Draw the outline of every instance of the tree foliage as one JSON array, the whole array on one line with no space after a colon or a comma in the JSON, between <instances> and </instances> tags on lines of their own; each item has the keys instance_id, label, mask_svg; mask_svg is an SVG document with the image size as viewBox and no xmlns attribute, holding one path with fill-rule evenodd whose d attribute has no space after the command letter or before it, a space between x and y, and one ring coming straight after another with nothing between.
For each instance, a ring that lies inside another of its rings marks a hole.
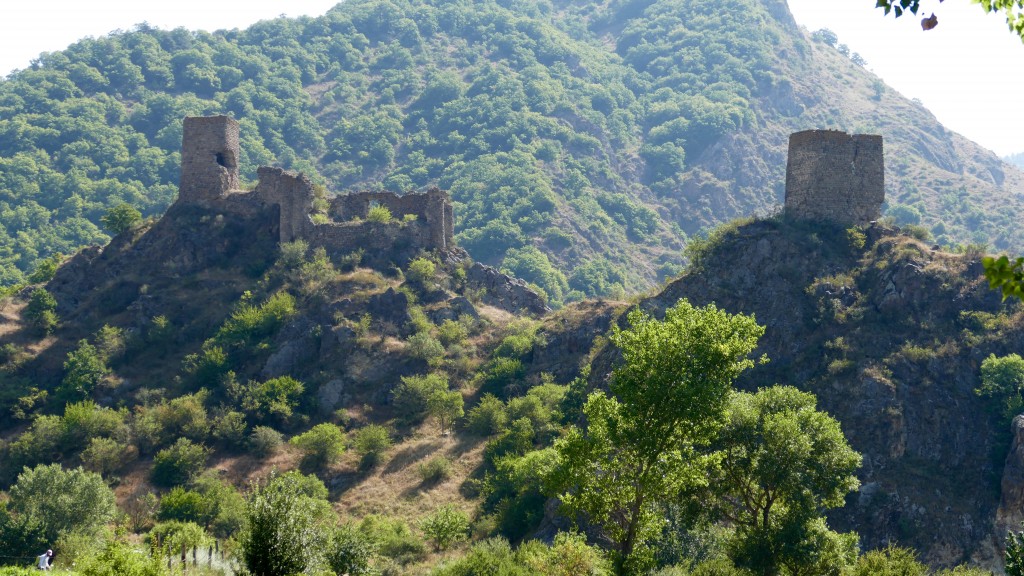
<instances>
[{"instance_id":1,"label":"tree foliage","mask_svg":"<svg viewBox=\"0 0 1024 576\"><path fill-rule=\"evenodd\" d=\"M860 485L854 474L862 458L849 447L837 421L828 415L815 409L815 395L786 386L762 388L756 394L734 392L730 402L727 421L721 430L716 445L721 451L720 467L711 467L712 476L708 483L716 497L719 511L737 530L729 548L736 564L763 576L775 576L784 569L790 574L840 574L856 557L857 534L836 534L824 525L823 510L842 506L848 493Z\"/></svg>"},{"instance_id":2,"label":"tree foliage","mask_svg":"<svg viewBox=\"0 0 1024 576\"><path fill-rule=\"evenodd\" d=\"M764 330L751 317L728 314L712 305L699 309L682 299L658 320L637 309L628 314L629 328L615 328L610 339L621 351L623 359L613 372L610 388L614 397L598 391L589 397L583 411L587 422L586 429L574 427L555 444L562 462L552 478L564 507L574 514L583 514L601 526L614 544L617 573L632 573L643 569L651 561L644 545L661 526L656 502L699 485L710 462L701 449L708 445L723 422L731 383L744 370L754 365L748 357Z\"/></svg>"},{"instance_id":3,"label":"tree foliage","mask_svg":"<svg viewBox=\"0 0 1024 576\"><path fill-rule=\"evenodd\" d=\"M334 463L344 451L344 434L338 426L330 423L322 423L315 426L306 432L291 438L290 443L301 450L306 464L315 468L322 468Z\"/></svg>"},{"instance_id":4,"label":"tree foliage","mask_svg":"<svg viewBox=\"0 0 1024 576\"><path fill-rule=\"evenodd\" d=\"M249 572L255 576L275 576L305 573L322 567L333 514L326 498L326 488L314 477L306 477L293 471L282 475L272 474L266 484L252 484L247 499L247 527L240 539L242 561Z\"/></svg>"},{"instance_id":5,"label":"tree foliage","mask_svg":"<svg viewBox=\"0 0 1024 576\"><path fill-rule=\"evenodd\" d=\"M10 509L24 525L37 525L46 541L53 542L62 535L73 532L92 533L113 519L115 510L114 494L99 475L79 468L66 470L59 464L49 464L24 469L8 492Z\"/></svg>"}]
</instances>

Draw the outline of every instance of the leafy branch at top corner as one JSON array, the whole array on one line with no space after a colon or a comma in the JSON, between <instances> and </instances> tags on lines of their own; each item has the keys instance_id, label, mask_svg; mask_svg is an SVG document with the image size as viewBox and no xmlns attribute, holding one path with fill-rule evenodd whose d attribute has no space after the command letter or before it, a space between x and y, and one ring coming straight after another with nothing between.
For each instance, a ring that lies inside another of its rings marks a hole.
<instances>
[{"instance_id":1,"label":"leafy branch at top corner","mask_svg":"<svg viewBox=\"0 0 1024 576\"><path fill-rule=\"evenodd\" d=\"M1024 41L1024 0L970 0L971 3L979 5L987 13L1001 12L1005 16L1007 24L1010 30ZM886 16L892 12L897 19L907 12L917 15L921 7L921 0L876 0L876 7L883 9ZM922 19L922 28L927 31L936 27L939 21L934 13L930 17Z\"/></svg>"},{"instance_id":2,"label":"leafy branch at top corner","mask_svg":"<svg viewBox=\"0 0 1024 576\"><path fill-rule=\"evenodd\" d=\"M1005 254L997 258L991 257L981 258L985 275L992 289L1001 289L1004 301L1009 297L1015 297L1024 301L1024 256L1011 261Z\"/></svg>"}]
</instances>

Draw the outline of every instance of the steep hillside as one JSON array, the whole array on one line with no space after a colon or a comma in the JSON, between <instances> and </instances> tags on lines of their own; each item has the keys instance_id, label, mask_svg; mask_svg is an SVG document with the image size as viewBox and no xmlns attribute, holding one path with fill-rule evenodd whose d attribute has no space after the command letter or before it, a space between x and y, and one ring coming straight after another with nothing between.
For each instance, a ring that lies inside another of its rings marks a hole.
<instances>
[{"instance_id":1,"label":"steep hillside","mask_svg":"<svg viewBox=\"0 0 1024 576\"><path fill-rule=\"evenodd\" d=\"M340 4L323 17L266 21L247 29L210 33L148 28L78 42L64 52L44 54L30 67L0 82L0 284L16 284L50 255L107 240L99 220L110 207L126 201L151 216L166 210L175 188L182 115L226 113L242 121L243 176L252 181L259 163L304 171L333 191L379 187L400 192L436 184L450 191L457 206L457 239L477 260L509 270L544 289L554 305L586 295L619 295L644 289L681 269L680 249L690 236L733 217L771 211L781 201L786 135L797 129L829 127L882 133L886 137L890 212L898 221L928 225L941 243L986 242L1001 250L1024 247L1018 226L1021 173L939 125L925 109L899 96L827 43L812 40L796 27L784 3L731 0L712 4L683 0L582 2L356 0Z\"/></svg>"},{"instance_id":2,"label":"steep hillside","mask_svg":"<svg viewBox=\"0 0 1024 576\"><path fill-rule=\"evenodd\" d=\"M1003 304L982 277L978 253L948 254L882 225L859 231L774 219L738 223L715 233L711 240L691 248L695 266L654 296L641 300L640 306L657 314L683 297L698 305L712 302L727 310L752 314L768 328L756 353L766 353L770 361L749 371L739 385L750 390L774 384L794 385L817 394L819 405L838 418L852 446L864 455L860 490L849 497L845 508L831 515L833 525L858 531L864 548L877 548L892 542L913 546L929 564L948 566L969 560L992 566L999 564L999 546L1005 529L1012 526L1021 478L1016 457L1006 460L1012 434L1009 421L973 391L980 386L980 364L992 353L1000 357L1020 349L1024 341L1024 318L1019 304ZM600 386L617 356L607 350L596 356L591 383Z\"/></svg>"}]
</instances>

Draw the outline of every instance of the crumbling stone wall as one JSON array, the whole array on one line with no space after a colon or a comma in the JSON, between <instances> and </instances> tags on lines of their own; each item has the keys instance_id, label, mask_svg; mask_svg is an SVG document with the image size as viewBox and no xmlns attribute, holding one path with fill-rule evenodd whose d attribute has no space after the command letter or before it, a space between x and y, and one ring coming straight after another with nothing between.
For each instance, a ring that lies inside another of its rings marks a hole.
<instances>
[{"instance_id":1,"label":"crumbling stone wall","mask_svg":"<svg viewBox=\"0 0 1024 576\"><path fill-rule=\"evenodd\" d=\"M884 194L883 136L862 134L850 135L842 131L828 130L809 130L795 133L790 136L786 186L785 211L788 215L802 219L827 220L841 223L865 224L880 217Z\"/></svg>"},{"instance_id":2,"label":"crumbling stone wall","mask_svg":"<svg viewBox=\"0 0 1024 576\"><path fill-rule=\"evenodd\" d=\"M240 148L239 141L239 124L233 119L227 116L211 116L209 117L186 117L183 122L183 135L181 157L181 176L179 184L179 202L188 203L205 203L223 198L229 191L239 189L239 174L238 161Z\"/></svg>"},{"instance_id":3,"label":"crumbling stone wall","mask_svg":"<svg viewBox=\"0 0 1024 576\"><path fill-rule=\"evenodd\" d=\"M313 210L314 191L312 182L304 175L273 167L261 167L257 169L258 181L254 195L265 205L278 207L279 215L279 242L287 242L307 238L311 235L313 226L310 216Z\"/></svg>"},{"instance_id":4,"label":"crumbling stone wall","mask_svg":"<svg viewBox=\"0 0 1024 576\"><path fill-rule=\"evenodd\" d=\"M407 215L413 215L427 224L430 231L425 248L444 250L454 246L454 231L453 210L448 195L436 187L425 193L412 193L400 196L389 192L366 192L349 194L333 198L328 214L338 221L344 222L356 218L365 219L371 206L376 205L387 207L395 218L400 219Z\"/></svg>"},{"instance_id":5,"label":"crumbling stone wall","mask_svg":"<svg viewBox=\"0 0 1024 576\"><path fill-rule=\"evenodd\" d=\"M239 191L238 159L240 155L238 122L226 116L184 118L181 175L177 205L185 207L193 206L254 218L265 213L276 221L276 226L255 232L259 234L275 234L279 243L304 239L314 246L322 246L333 254L343 254L362 248L370 261L392 257L401 260L421 249L449 250L454 247L454 223L452 206L447 193L435 188L425 193L413 193L402 196L384 192L357 193L336 197L330 204L329 213L336 221L316 224L311 219L314 208L315 192L312 182L304 175L272 167L260 167L257 172L259 182L253 192ZM416 221L387 224L365 222L367 214L373 204L385 205L400 222L407 215L416 215ZM355 217L362 219L361 223L352 222Z\"/></svg>"}]
</instances>

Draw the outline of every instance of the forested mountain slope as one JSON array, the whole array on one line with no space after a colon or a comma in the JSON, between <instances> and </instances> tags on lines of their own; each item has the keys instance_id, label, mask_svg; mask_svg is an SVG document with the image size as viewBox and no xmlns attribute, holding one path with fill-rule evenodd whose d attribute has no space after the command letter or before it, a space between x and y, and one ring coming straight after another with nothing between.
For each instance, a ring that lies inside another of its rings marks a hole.
<instances>
[{"instance_id":1,"label":"forested mountain slope","mask_svg":"<svg viewBox=\"0 0 1024 576\"><path fill-rule=\"evenodd\" d=\"M126 201L149 215L160 214L172 201L183 115L228 113L242 122L243 175L253 180L256 165L273 164L306 172L335 192L376 187L399 191L436 184L450 191L456 203L458 241L477 259L507 269L545 289L553 304L588 295L614 295L640 290L680 269L682 244L707 227L740 215L769 211L782 200L786 136L796 129L828 127L882 133L886 138L890 212L901 221L930 225L940 242L987 242L998 248L1019 249L1024 243L1017 222L1022 175L991 154L943 128L926 110L896 94L827 43L814 40L798 29L783 2L738 0L710 3L687 0L582 1L354 0L340 4L322 17L265 21L246 29L208 33L146 27L79 42L64 51L44 54L33 65L0 82L0 284L18 283L47 256L108 239L98 222L108 208Z\"/></svg>"}]
</instances>

